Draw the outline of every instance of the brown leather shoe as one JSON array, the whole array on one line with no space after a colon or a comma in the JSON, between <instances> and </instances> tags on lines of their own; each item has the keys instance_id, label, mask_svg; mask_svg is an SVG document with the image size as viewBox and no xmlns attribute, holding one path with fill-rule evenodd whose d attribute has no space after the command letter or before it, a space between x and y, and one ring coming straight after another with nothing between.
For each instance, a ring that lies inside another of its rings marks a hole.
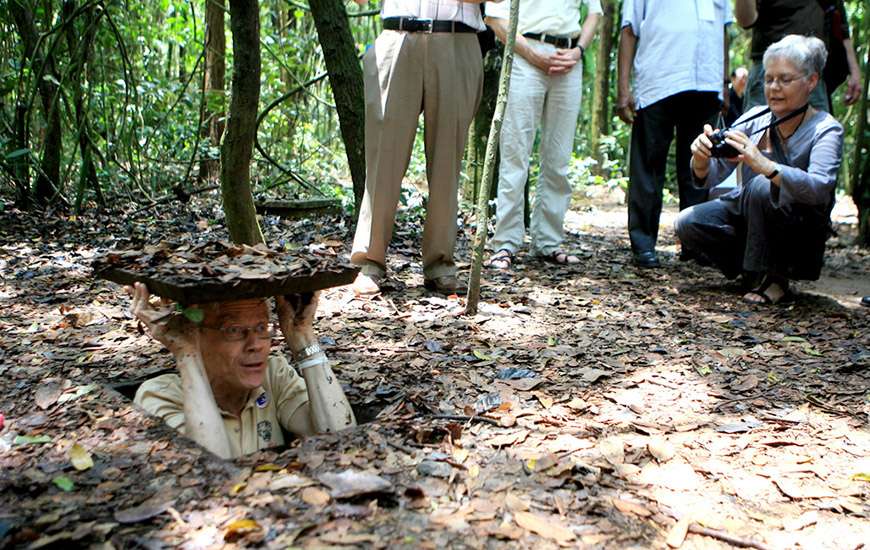
<instances>
[{"instance_id":1,"label":"brown leather shoe","mask_svg":"<svg viewBox=\"0 0 870 550\"><path fill-rule=\"evenodd\" d=\"M467 292L467 286L464 282L460 280L454 275L447 275L443 276L424 280L424 288L443 294L448 295L456 294L459 295L465 295Z\"/></svg>"},{"instance_id":2,"label":"brown leather shoe","mask_svg":"<svg viewBox=\"0 0 870 550\"><path fill-rule=\"evenodd\" d=\"M360 271L356 277L352 285L353 292L357 296L372 296L381 292L380 284L382 279L382 277L375 275L367 275Z\"/></svg>"}]
</instances>

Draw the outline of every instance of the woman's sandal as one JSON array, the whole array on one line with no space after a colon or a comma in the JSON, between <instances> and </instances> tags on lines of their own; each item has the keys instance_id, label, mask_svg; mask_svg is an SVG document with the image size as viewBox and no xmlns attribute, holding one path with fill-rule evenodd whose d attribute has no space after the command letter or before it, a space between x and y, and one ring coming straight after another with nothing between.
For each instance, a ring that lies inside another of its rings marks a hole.
<instances>
[{"instance_id":1,"label":"woman's sandal","mask_svg":"<svg viewBox=\"0 0 870 550\"><path fill-rule=\"evenodd\" d=\"M560 249L558 249L548 254L541 256L542 259L548 262L561 265L571 265L580 263L580 259L575 255L566 252Z\"/></svg>"},{"instance_id":2,"label":"woman's sandal","mask_svg":"<svg viewBox=\"0 0 870 550\"><path fill-rule=\"evenodd\" d=\"M514 257L512 252L507 249L503 248L492 255L489 259L486 265L491 268L499 270L509 270L512 266Z\"/></svg>"},{"instance_id":3,"label":"woman's sandal","mask_svg":"<svg viewBox=\"0 0 870 550\"><path fill-rule=\"evenodd\" d=\"M750 291L744 295L743 300L748 303L759 305L776 305L790 300L794 297L789 290L788 285L788 281L767 275L760 286Z\"/></svg>"}]
</instances>

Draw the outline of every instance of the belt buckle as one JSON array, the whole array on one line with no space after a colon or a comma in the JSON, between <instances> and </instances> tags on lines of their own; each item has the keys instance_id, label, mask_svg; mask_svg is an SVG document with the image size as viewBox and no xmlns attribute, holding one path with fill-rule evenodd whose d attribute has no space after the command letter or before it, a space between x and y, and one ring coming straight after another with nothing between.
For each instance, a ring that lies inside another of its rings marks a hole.
<instances>
[{"instance_id":1,"label":"belt buckle","mask_svg":"<svg viewBox=\"0 0 870 550\"><path fill-rule=\"evenodd\" d=\"M409 17L408 20L412 21L416 32L423 32L427 34L432 34L432 19L425 19L421 17Z\"/></svg>"}]
</instances>

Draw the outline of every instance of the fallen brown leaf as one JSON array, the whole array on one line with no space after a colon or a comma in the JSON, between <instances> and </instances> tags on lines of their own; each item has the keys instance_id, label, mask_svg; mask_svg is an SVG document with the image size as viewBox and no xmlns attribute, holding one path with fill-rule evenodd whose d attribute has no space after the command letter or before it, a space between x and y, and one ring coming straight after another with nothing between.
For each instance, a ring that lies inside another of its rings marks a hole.
<instances>
[{"instance_id":1,"label":"fallen brown leaf","mask_svg":"<svg viewBox=\"0 0 870 550\"><path fill-rule=\"evenodd\" d=\"M574 533L554 518L541 516L530 512L516 512L514 518L517 524L527 530L546 538L556 541L561 544L569 542L575 539Z\"/></svg>"}]
</instances>

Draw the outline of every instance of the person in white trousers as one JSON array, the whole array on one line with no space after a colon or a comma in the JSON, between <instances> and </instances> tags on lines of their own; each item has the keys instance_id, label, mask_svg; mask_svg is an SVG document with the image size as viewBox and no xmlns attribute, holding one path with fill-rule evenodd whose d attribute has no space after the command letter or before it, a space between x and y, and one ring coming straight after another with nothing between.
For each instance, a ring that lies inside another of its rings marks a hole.
<instances>
[{"instance_id":1,"label":"person in white trousers","mask_svg":"<svg viewBox=\"0 0 870 550\"><path fill-rule=\"evenodd\" d=\"M489 259L490 268L505 269L511 268L514 255L522 245L524 237L524 188L527 180L530 158L537 130L541 128L540 151L540 171L533 204L530 230L532 255L560 264L579 263L578 258L562 249L564 218L569 205L572 189L568 174L582 92L582 60L584 50L593 39L602 9L599 0L521 0L515 50L518 55L514 61L507 107L501 135L496 230L490 246L496 251ZM487 3L485 20L502 42L506 41L509 14L507 1L499 4ZM581 27L581 3L588 4L588 14Z\"/></svg>"}]
</instances>

